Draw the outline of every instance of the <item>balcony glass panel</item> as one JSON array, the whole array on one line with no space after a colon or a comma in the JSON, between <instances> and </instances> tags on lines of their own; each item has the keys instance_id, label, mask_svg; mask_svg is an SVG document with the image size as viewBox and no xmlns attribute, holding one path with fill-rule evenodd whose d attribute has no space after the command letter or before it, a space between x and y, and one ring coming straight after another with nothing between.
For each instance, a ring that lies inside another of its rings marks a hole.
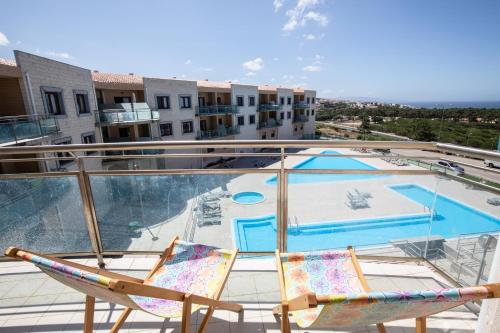
<instances>
[{"instance_id":1,"label":"balcony glass panel","mask_svg":"<svg viewBox=\"0 0 500 333\"><path fill-rule=\"evenodd\" d=\"M197 140L206 139L217 138L227 136L235 135L240 133L240 129L238 125L234 127L221 127L217 129L213 130L199 131L197 135Z\"/></svg>"},{"instance_id":2,"label":"balcony glass panel","mask_svg":"<svg viewBox=\"0 0 500 333\"><path fill-rule=\"evenodd\" d=\"M77 180L73 175L63 177L7 179L0 179L0 248L2 252L9 246L15 246L45 253L59 253L92 252L88 230L84 220L81 197Z\"/></svg>"},{"instance_id":3,"label":"balcony glass panel","mask_svg":"<svg viewBox=\"0 0 500 333\"><path fill-rule=\"evenodd\" d=\"M275 111L282 110L283 106L284 105L276 104L259 104L257 110L258 111Z\"/></svg>"},{"instance_id":4,"label":"balcony glass panel","mask_svg":"<svg viewBox=\"0 0 500 333\"><path fill-rule=\"evenodd\" d=\"M259 123L257 127L258 129L267 128L272 128L282 126L282 121L277 119L268 119L268 120L260 122Z\"/></svg>"},{"instance_id":5,"label":"balcony glass panel","mask_svg":"<svg viewBox=\"0 0 500 333\"><path fill-rule=\"evenodd\" d=\"M293 109L304 109L308 107L308 104L305 102L298 102L293 104Z\"/></svg>"},{"instance_id":6,"label":"balcony glass panel","mask_svg":"<svg viewBox=\"0 0 500 333\"><path fill-rule=\"evenodd\" d=\"M117 251L134 250L141 251L152 250L161 251L172 237L178 235L183 239L228 248L232 248L238 241L233 229L238 226L234 220L274 214L277 210L275 189L270 186L262 186L269 174L209 174L191 175L180 175L102 176L91 176L91 184L102 243L105 251ZM252 203L245 196L241 204L232 199L234 195L246 191L262 193L262 199ZM251 240L262 244L256 251L273 251L276 247L276 241Z\"/></svg>"},{"instance_id":7,"label":"balcony glass panel","mask_svg":"<svg viewBox=\"0 0 500 333\"><path fill-rule=\"evenodd\" d=\"M10 117L0 118L0 142L16 142L20 140L32 139L48 135L58 133L58 128L56 120L54 117L43 115L33 115L32 116Z\"/></svg>"},{"instance_id":8,"label":"balcony glass panel","mask_svg":"<svg viewBox=\"0 0 500 333\"><path fill-rule=\"evenodd\" d=\"M293 123L303 123L308 121L309 119L309 117L304 115L298 115L293 118Z\"/></svg>"},{"instance_id":9,"label":"balcony glass panel","mask_svg":"<svg viewBox=\"0 0 500 333\"><path fill-rule=\"evenodd\" d=\"M98 122L102 124L113 124L120 123L131 122L152 121L159 120L159 115L158 111L101 111L98 115Z\"/></svg>"},{"instance_id":10,"label":"balcony glass panel","mask_svg":"<svg viewBox=\"0 0 500 333\"><path fill-rule=\"evenodd\" d=\"M239 112L238 106L234 105L215 105L213 106L197 106L196 109L196 114L199 115L204 115L223 114L235 114Z\"/></svg>"}]
</instances>

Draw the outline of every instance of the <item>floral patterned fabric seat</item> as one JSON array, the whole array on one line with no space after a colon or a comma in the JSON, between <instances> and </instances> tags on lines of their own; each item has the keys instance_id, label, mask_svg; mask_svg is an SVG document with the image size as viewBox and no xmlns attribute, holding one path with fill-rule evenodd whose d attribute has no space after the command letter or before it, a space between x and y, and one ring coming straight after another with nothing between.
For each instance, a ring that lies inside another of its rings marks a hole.
<instances>
[{"instance_id":1,"label":"floral patterned fabric seat","mask_svg":"<svg viewBox=\"0 0 500 333\"><path fill-rule=\"evenodd\" d=\"M227 266L231 264L231 252L226 250L204 245L177 241L171 254L157 271L149 278L144 281L144 284L198 295L212 298L223 280ZM142 310L161 317L178 317L182 316L182 302L148 297L130 295L130 297ZM192 312L196 311L201 307L194 303L192 306Z\"/></svg>"},{"instance_id":2,"label":"floral patterned fabric seat","mask_svg":"<svg viewBox=\"0 0 500 333\"><path fill-rule=\"evenodd\" d=\"M310 309L295 311L291 312L298 326L302 328L336 328L362 326L409 318L425 317L463 304L469 301L488 297L488 289L483 287L402 292L366 292L356 271L350 251L317 251L319 252L280 254L287 300L308 293L329 297L330 302Z\"/></svg>"}]
</instances>

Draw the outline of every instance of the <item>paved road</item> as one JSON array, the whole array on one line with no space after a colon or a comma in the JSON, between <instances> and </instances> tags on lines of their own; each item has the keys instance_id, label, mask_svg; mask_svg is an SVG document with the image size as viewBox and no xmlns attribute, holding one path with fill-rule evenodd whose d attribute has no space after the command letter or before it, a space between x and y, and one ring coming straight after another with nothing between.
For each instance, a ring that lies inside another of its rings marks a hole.
<instances>
[{"instance_id":1,"label":"paved road","mask_svg":"<svg viewBox=\"0 0 500 333\"><path fill-rule=\"evenodd\" d=\"M482 160L478 160L469 158L432 152L416 150L400 149L391 149L392 152L406 156L425 156L441 158L448 160L451 160L468 164L476 166L484 167L484 163ZM466 173L475 176L500 183L500 169L493 169L487 168L489 171L477 169L471 167L463 166Z\"/></svg>"}]
</instances>

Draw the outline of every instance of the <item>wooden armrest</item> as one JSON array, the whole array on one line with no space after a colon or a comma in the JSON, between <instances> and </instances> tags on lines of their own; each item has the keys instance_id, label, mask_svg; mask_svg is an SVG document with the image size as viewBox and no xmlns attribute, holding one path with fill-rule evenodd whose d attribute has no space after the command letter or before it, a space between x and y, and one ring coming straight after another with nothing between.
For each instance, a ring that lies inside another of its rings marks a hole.
<instances>
[{"instance_id":1,"label":"wooden armrest","mask_svg":"<svg viewBox=\"0 0 500 333\"><path fill-rule=\"evenodd\" d=\"M309 294L304 294L287 301L288 305L288 310L291 311L302 310L317 307L318 304L316 296L314 293L307 293Z\"/></svg>"}]
</instances>

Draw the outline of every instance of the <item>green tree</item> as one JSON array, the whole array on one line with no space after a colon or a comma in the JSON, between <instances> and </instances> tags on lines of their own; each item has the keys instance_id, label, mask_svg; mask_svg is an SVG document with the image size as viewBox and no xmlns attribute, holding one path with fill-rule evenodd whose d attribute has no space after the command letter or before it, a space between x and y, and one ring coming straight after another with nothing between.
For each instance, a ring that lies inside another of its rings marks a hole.
<instances>
[{"instance_id":1,"label":"green tree","mask_svg":"<svg viewBox=\"0 0 500 333\"><path fill-rule=\"evenodd\" d=\"M434 141L438 140L436 135L433 131L431 126L430 125L427 121L419 121L415 129L414 139L415 139L419 141Z\"/></svg>"}]
</instances>

